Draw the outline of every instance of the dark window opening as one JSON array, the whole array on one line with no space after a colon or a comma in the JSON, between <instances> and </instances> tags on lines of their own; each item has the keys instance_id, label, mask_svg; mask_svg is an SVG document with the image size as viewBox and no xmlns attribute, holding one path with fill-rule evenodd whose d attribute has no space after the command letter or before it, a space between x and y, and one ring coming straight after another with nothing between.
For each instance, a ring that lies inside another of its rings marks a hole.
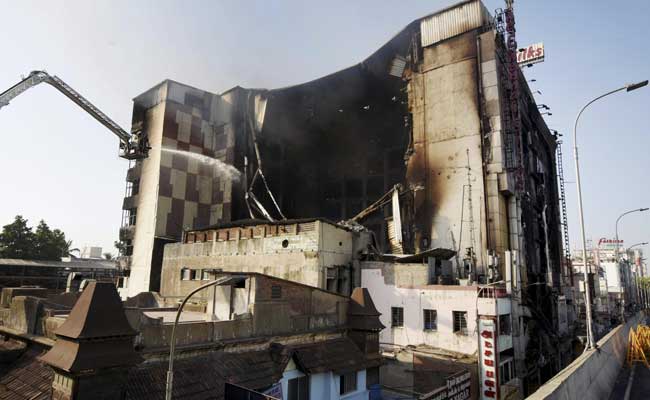
<instances>
[{"instance_id":1,"label":"dark window opening","mask_svg":"<svg viewBox=\"0 0 650 400\"><path fill-rule=\"evenodd\" d=\"M437 330L437 310L425 309L423 311L424 326L424 330Z\"/></svg>"},{"instance_id":2,"label":"dark window opening","mask_svg":"<svg viewBox=\"0 0 650 400\"><path fill-rule=\"evenodd\" d=\"M287 400L309 400L309 380L308 376L302 376L304 377L295 378L288 381L288 389Z\"/></svg>"},{"instance_id":3,"label":"dark window opening","mask_svg":"<svg viewBox=\"0 0 650 400\"><path fill-rule=\"evenodd\" d=\"M275 285L271 287L271 298L274 299L280 299L282 296L282 287L280 286Z\"/></svg>"},{"instance_id":4,"label":"dark window opening","mask_svg":"<svg viewBox=\"0 0 650 400\"><path fill-rule=\"evenodd\" d=\"M511 323L510 314L506 314L508 315L499 315L498 320L499 318L499 334L502 335L510 335L511 331Z\"/></svg>"},{"instance_id":5,"label":"dark window opening","mask_svg":"<svg viewBox=\"0 0 650 400\"><path fill-rule=\"evenodd\" d=\"M340 395L346 394L357 390L357 371L354 372L347 373L340 376Z\"/></svg>"},{"instance_id":6,"label":"dark window opening","mask_svg":"<svg viewBox=\"0 0 650 400\"><path fill-rule=\"evenodd\" d=\"M403 315L403 307L391 307L391 326L394 327L402 327L404 322Z\"/></svg>"}]
</instances>

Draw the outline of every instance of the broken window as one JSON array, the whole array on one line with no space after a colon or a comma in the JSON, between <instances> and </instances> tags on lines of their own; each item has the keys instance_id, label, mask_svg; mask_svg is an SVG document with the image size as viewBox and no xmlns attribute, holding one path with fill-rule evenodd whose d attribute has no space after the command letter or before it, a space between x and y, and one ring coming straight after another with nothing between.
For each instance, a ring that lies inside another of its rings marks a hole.
<instances>
[{"instance_id":1,"label":"broken window","mask_svg":"<svg viewBox=\"0 0 650 400\"><path fill-rule=\"evenodd\" d=\"M288 389L287 400L309 400L309 380L308 376L303 376L301 377L292 379L288 381Z\"/></svg>"},{"instance_id":2,"label":"broken window","mask_svg":"<svg viewBox=\"0 0 650 400\"><path fill-rule=\"evenodd\" d=\"M391 326L394 327L402 327L404 322L403 315L403 307L391 307Z\"/></svg>"},{"instance_id":3,"label":"broken window","mask_svg":"<svg viewBox=\"0 0 650 400\"><path fill-rule=\"evenodd\" d=\"M437 310L428 309L423 309L424 330L437 330Z\"/></svg>"},{"instance_id":4,"label":"broken window","mask_svg":"<svg viewBox=\"0 0 650 400\"><path fill-rule=\"evenodd\" d=\"M464 335L468 335L467 328L467 312L463 311L453 311L453 329L454 333L456 333Z\"/></svg>"},{"instance_id":5,"label":"broken window","mask_svg":"<svg viewBox=\"0 0 650 400\"><path fill-rule=\"evenodd\" d=\"M271 287L271 298L274 299L280 299L282 296L282 287L280 286L275 285Z\"/></svg>"},{"instance_id":6,"label":"broken window","mask_svg":"<svg viewBox=\"0 0 650 400\"><path fill-rule=\"evenodd\" d=\"M355 371L341 375L340 376L340 395L346 394L357 390L357 372Z\"/></svg>"}]
</instances>

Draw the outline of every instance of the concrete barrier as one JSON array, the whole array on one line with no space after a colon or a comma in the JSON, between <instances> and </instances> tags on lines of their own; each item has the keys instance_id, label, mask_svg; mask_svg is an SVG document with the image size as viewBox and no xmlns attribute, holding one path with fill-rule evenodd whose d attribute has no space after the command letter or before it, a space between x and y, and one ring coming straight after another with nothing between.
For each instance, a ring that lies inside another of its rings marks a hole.
<instances>
[{"instance_id":1,"label":"concrete barrier","mask_svg":"<svg viewBox=\"0 0 650 400\"><path fill-rule=\"evenodd\" d=\"M640 313L623 325L619 325L610 332L598 342L598 349L585 352L568 366L547 382L531 395L526 400L571 400L580 399L607 400L612 392L615 382L625 361L629 329L636 326L640 322L645 320L645 313Z\"/></svg>"}]
</instances>

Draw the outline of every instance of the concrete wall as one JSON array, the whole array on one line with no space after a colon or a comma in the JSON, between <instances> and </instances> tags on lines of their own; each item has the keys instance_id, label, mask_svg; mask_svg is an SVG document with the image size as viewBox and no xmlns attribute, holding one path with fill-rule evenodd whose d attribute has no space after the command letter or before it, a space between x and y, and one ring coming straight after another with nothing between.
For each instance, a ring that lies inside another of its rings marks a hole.
<instances>
[{"instance_id":1,"label":"concrete wall","mask_svg":"<svg viewBox=\"0 0 650 400\"><path fill-rule=\"evenodd\" d=\"M165 113L165 103L162 102L147 110L145 116L145 124L149 142L152 149L146 159L142 163L137 204L136 227L133 242L133 253L131 257L130 274L128 281L128 288L125 294L131 297L141 292L149 291L151 270L151 260L153 252L156 223L156 205L158 201L158 187L160 171L161 154L160 149L162 142L164 117Z\"/></svg>"},{"instance_id":2,"label":"concrete wall","mask_svg":"<svg viewBox=\"0 0 650 400\"><path fill-rule=\"evenodd\" d=\"M306 223L291 224L291 229L282 232L278 229L265 231L263 225L260 236L256 234L258 227L232 228L216 230L209 241L198 243L173 243L165 246L162 271L161 295L166 298L179 298L200 285L201 281L181 280L181 272L182 268L199 269L219 268L226 272L256 272L312 286L348 294L351 288L350 268L352 264L352 256L358 235L319 220ZM342 287L327 287L327 280L326 276L328 267L335 268L341 273L346 274ZM207 299L207 293L197 294L196 299Z\"/></svg>"},{"instance_id":3,"label":"concrete wall","mask_svg":"<svg viewBox=\"0 0 650 400\"><path fill-rule=\"evenodd\" d=\"M289 335L342 330L347 325L347 314L349 298L312 287L266 276L254 275L247 280L243 288L219 287L216 293L217 304L214 319L205 313L205 321L195 321L179 324L177 330L177 345L184 346L207 344L226 339L239 339L291 334ZM175 310L166 309L170 317L156 318L147 317L140 309L127 308L126 313L131 326L140 333L135 343L145 348L156 349L167 347L169 343ZM233 289L233 307L229 306ZM211 301L207 310L212 311ZM212 290L206 291L212 296Z\"/></svg>"},{"instance_id":4,"label":"concrete wall","mask_svg":"<svg viewBox=\"0 0 650 400\"><path fill-rule=\"evenodd\" d=\"M629 329L636 326L645 318L644 314L640 314L628 321L626 325L619 325L598 342L599 350L591 350L583 354L575 360L571 364L542 386L537 391L526 399L531 400L559 400L582 399L605 400L609 398L617 378L625 360Z\"/></svg>"},{"instance_id":5,"label":"concrete wall","mask_svg":"<svg viewBox=\"0 0 650 400\"><path fill-rule=\"evenodd\" d=\"M421 248L428 248L427 241L431 243L431 248L439 247L457 249L473 247L479 258L479 263L483 264L482 256L486 247L484 215L481 211L484 200L478 94L477 83L476 36L473 31L423 49L423 60L419 73L414 73L408 85L410 110L413 116L413 131L414 153L408 161L407 180L413 184L422 184L426 189L415 196L416 218L419 230L416 234L416 244ZM475 239L471 244L469 224L461 223L461 213L465 222L470 220L468 205L469 190L466 186L472 184L471 191Z\"/></svg>"}]
</instances>

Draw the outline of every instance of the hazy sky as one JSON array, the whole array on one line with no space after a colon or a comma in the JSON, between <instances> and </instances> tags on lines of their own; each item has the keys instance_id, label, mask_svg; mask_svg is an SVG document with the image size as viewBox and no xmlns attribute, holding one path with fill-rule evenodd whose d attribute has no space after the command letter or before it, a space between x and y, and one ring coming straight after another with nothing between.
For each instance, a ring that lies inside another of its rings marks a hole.
<instances>
[{"instance_id":1,"label":"hazy sky","mask_svg":"<svg viewBox=\"0 0 650 400\"><path fill-rule=\"evenodd\" d=\"M235 86L274 88L310 80L361 61L411 21L453 3L441 0L417 1L195 1L28 1L0 0L4 32L0 37L0 92L34 69L43 69L64 79L128 131L130 127L132 98L167 78L218 93ZM35 224L41 218L65 231L76 246L99 245L110 251L119 229L127 161L117 157L118 139L53 88L44 85L27 92L0 111L0 177L0 226L10 222L19 213ZM553 115L547 118L549 126L564 133L566 180L574 183L571 131L576 112L589 99L626 83L650 78L650 58L648 51L650 1L527 1L515 1L519 46L544 41L547 61L525 71L526 75L537 80L532 87L541 91L537 101L551 106ZM629 209L650 205L650 131L650 87L635 92L614 95L593 106L581 119L579 138L588 238L613 237L615 217ZM629 244L650 240L650 212L621 220L620 235ZM575 184L567 184L571 245L579 243ZM500 1L490 0L485 3L490 11L505 5Z\"/></svg>"}]
</instances>

